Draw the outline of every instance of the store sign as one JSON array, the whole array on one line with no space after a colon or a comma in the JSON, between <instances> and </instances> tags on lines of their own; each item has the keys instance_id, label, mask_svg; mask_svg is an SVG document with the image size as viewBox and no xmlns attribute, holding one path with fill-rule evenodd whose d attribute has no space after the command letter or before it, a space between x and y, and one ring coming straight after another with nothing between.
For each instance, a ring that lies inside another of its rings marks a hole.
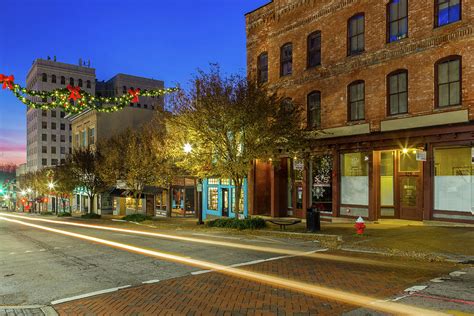
<instances>
[{"instance_id":1,"label":"store sign","mask_svg":"<svg viewBox=\"0 0 474 316\"><path fill-rule=\"evenodd\" d=\"M202 183L198 183L196 187L197 192L202 192L203 191L203 187Z\"/></svg>"},{"instance_id":2,"label":"store sign","mask_svg":"<svg viewBox=\"0 0 474 316\"><path fill-rule=\"evenodd\" d=\"M303 171L304 169L304 162L301 160L296 160L298 161L294 161L294 170Z\"/></svg>"},{"instance_id":3,"label":"store sign","mask_svg":"<svg viewBox=\"0 0 474 316\"><path fill-rule=\"evenodd\" d=\"M427 161L427 152L425 151L417 151L416 154L416 160L419 161Z\"/></svg>"}]
</instances>

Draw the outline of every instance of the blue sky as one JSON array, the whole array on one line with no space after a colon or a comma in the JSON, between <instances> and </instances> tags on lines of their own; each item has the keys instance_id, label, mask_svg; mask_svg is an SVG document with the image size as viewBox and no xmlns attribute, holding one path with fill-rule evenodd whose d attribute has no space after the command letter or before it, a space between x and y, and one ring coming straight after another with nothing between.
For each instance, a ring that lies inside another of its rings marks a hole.
<instances>
[{"instance_id":1,"label":"blue sky","mask_svg":"<svg viewBox=\"0 0 474 316\"><path fill-rule=\"evenodd\" d=\"M72 2L61 0L9 0L1 4L0 17L2 28L0 35L0 74L14 75L17 82L23 85L28 71L34 59L57 55L58 61L77 64L79 58L90 59L99 80L107 80L117 73L124 73L164 80L166 85L186 84L197 68L206 68L210 63L218 62L224 72L245 72L246 59L245 44L245 13L265 4L268 0L106 0L80 0ZM7 90L0 90L0 164L11 161L17 163L24 162L26 158L26 107L20 103Z\"/></svg>"}]
</instances>

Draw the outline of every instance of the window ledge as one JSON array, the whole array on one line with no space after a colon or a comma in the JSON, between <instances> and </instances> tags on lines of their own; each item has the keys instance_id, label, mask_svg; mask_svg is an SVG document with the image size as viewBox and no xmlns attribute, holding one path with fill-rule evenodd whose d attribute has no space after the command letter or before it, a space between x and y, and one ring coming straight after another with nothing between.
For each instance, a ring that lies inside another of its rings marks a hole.
<instances>
[{"instance_id":1,"label":"window ledge","mask_svg":"<svg viewBox=\"0 0 474 316\"><path fill-rule=\"evenodd\" d=\"M456 105L441 107L435 107L433 110L433 112L447 112L457 110L463 109L463 105L461 104L457 105Z\"/></svg>"},{"instance_id":2,"label":"window ledge","mask_svg":"<svg viewBox=\"0 0 474 316\"><path fill-rule=\"evenodd\" d=\"M346 125L350 126L354 125L358 125L365 124L368 122L364 119L360 120L347 121Z\"/></svg>"},{"instance_id":3,"label":"window ledge","mask_svg":"<svg viewBox=\"0 0 474 316\"><path fill-rule=\"evenodd\" d=\"M413 115L409 113L401 113L399 114L388 115L386 118L387 120L394 119L405 118L410 117Z\"/></svg>"},{"instance_id":4,"label":"window ledge","mask_svg":"<svg viewBox=\"0 0 474 316\"><path fill-rule=\"evenodd\" d=\"M388 42L387 40L386 45L386 46L391 47L389 46L394 46L398 44L400 44L400 45L409 40L410 40L410 37L408 35L405 37L400 39L394 40L396 41Z\"/></svg>"},{"instance_id":5,"label":"window ledge","mask_svg":"<svg viewBox=\"0 0 474 316\"><path fill-rule=\"evenodd\" d=\"M455 25L460 24L464 21L461 18L460 20L453 22L449 22L451 23L440 25L442 26L435 25L434 28L435 32L437 30L445 29L444 28Z\"/></svg>"}]
</instances>

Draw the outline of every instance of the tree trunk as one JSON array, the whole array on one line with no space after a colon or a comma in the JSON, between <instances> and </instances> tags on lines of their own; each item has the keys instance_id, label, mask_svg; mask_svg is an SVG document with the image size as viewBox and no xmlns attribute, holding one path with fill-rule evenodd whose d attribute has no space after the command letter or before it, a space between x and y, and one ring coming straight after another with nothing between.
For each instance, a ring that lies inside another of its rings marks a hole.
<instances>
[{"instance_id":1,"label":"tree trunk","mask_svg":"<svg viewBox=\"0 0 474 316\"><path fill-rule=\"evenodd\" d=\"M235 188L235 204L234 213L236 218L238 219L239 217L239 215L242 210L240 210L240 202L242 191L242 179L238 178L236 178L235 180L234 178Z\"/></svg>"},{"instance_id":2,"label":"tree trunk","mask_svg":"<svg viewBox=\"0 0 474 316\"><path fill-rule=\"evenodd\" d=\"M141 197L141 192L140 192L136 194L135 197L135 214L138 214L138 210L139 200Z\"/></svg>"},{"instance_id":3,"label":"tree trunk","mask_svg":"<svg viewBox=\"0 0 474 316\"><path fill-rule=\"evenodd\" d=\"M94 199L95 195L90 195L89 198L89 212L90 214L94 213L93 208L94 203Z\"/></svg>"}]
</instances>

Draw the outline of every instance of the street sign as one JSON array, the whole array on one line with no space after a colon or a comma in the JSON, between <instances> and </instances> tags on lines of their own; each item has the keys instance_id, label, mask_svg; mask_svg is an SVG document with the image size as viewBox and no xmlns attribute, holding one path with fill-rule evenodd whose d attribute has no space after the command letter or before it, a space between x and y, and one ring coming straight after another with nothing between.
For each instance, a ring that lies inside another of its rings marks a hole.
<instances>
[{"instance_id":1,"label":"street sign","mask_svg":"<svg viewBox=\"0 0 474 316\"><path fill-rule=\"evenodd\" d=\"M203 188L203 187L202 183L198 183L196 187L197 192L202 192Z\"/></svg>"},{"instance_id":2,"label":"street sign","mask_svg":"<svg viewBox=\"0 0 474 316\"><path fill-rule=\"evenodd\" d=\"M427 161L427 152L425 151L417 151L416 154L416 160L419 161Z\"/></svg>"}]
</instances>

